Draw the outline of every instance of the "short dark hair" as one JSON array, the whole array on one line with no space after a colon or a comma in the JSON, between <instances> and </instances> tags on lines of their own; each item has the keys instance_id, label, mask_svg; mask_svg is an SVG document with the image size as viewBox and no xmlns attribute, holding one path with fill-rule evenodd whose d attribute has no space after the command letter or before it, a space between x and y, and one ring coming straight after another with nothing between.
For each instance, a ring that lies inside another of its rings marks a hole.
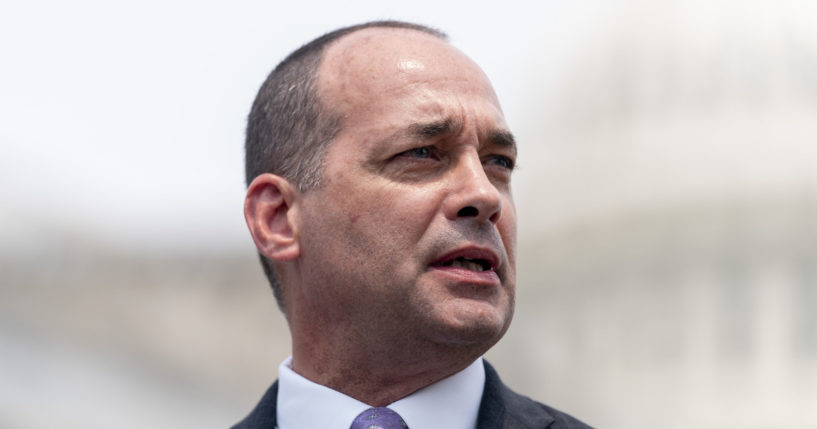
<instances>
[{"instance_id":1,"label":"short dark hair","mask_svg":"<svg viewBox=\"0 0 817 429\"><path fill-rule=\"evenodd\" d=\"M341 116L322 103L316 87L318 72L325 48L333 42L353 32L368 28L391 28L417 30L447 41L447 35L439 30L417 24L390 20L372 22L341 28L325 34L300 47L280 62L268 76L259 90L248 117L245 145L245 178L248 186L259 174L272 173L287 179L303 192L320 185L323 161L328 145L336 136L341 128ZM282 290L270 260L260 255L261 262L279 306L283 311Z\"/></svg>"}]
</instances>

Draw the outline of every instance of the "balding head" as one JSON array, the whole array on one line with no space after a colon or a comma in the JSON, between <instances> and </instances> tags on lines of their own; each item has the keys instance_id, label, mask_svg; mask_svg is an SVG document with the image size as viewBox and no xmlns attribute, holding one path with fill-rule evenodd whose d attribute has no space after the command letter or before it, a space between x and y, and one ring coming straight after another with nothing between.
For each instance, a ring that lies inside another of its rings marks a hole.
<instances>
[{"instance_id":1,"label":"balding head","mask_svg":"<svg viewBox=\"0 0 817 429\"><path fill-rule=\"evenodd\" d=\"M415 86L434 81L445 81L449 93L468 91L473 92L475 83L481 86L477 91L479 95L489 98L499 105L490 83L480 68L467 56L444 40L427 33L401 28L375 28L361 29L338 40L327 47L318 75L317 87L322 101L341 117L343 128L354 128L368 125L353 122L358 115L351 115L350 111L364 111L368 109L377 109L376 103L383 99L389 99L388 94L397 95L413 90Z\"/></svg>"}]
</instances>

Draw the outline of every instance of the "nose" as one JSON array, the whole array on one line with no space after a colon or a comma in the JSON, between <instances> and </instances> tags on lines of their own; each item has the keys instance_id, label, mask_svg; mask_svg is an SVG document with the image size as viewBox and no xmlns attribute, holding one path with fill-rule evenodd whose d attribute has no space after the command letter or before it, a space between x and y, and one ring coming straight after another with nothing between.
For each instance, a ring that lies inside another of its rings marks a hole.
<instances>
[{"instance_id":1,"label":"nose","mask_svg":"<svg viewBox=\"0 0 817 429\"><path fill-rule=\"evenodd\" d=\"M500 192L490 180L478 155L474 153L460 159L451 175L452 184L450 193L447 197L445 211L447 217L452 220L466 218L472 218L479 222L486 222L497 223L501 215L502 199Z\"/></svg>"}]
</instances>

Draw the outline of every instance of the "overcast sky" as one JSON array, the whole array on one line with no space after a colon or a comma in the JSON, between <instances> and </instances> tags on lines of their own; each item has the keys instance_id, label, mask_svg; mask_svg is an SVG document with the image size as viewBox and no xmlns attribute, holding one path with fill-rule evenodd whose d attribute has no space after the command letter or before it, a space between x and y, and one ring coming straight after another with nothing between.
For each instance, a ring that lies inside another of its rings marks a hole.
<instances>
[{"instance_id":1,"label":"overcast sky","mask_svg":"<svg viewBox=\"0 0 817 429\"><path fill-rule=\"evenodd\" d=\"M172 1L117 2L85 0L66 2L47 0L6 4L0 14L0 119L0 185L2 241L34 247L64 236L146 249L249 246L241 212L243 196L242 149L245 117L258 86L278 61L301 44L333 28L375 19L404 19L438 27L449 33L453 43L481 64L494 83L512 127L519 123L530 93L524 82L543 78L542 52L563 49L565 36L581 33L580 23L592 22L587 12L565 2L466 2L300 1L296 2L244 1L230 2Z\"/></svg>"}]
</instances>

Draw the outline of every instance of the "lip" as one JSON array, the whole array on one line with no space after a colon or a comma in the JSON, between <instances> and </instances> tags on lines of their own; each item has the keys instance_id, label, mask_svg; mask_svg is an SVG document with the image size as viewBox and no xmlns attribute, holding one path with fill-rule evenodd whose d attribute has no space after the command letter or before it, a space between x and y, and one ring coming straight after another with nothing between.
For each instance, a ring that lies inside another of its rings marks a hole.
<instances>
[{"instance_id":1,"label":"lip","mask_svg":"<svg viewBox=\"0 0 817 429\"><path fill-rule=\"evenodd\" d=\"M492 272L496 272L500 262L500 258L497 252L490 248L477 246L465 246L447 253L432 262L429 266L436 268L456 268L441 265L445 262L456 258L481 259L487 261L491 269L482 273Z\"/></svg>"},{"instance_id":2,"label":"lip","mask_svg":"<svg viewBox=\"0 0 817 429\"><path fill-rule=\"evenodd\" d=\"M499 254L491 248L469 245L454 249L433 261L428 268L431 272L435 273L448 284L460 291L467 290L469 295L478 290L482 293L494 293L502 284L502 279L498 271L501 267ZM463 267L443 265L443 263L460 257L471 259L481 259L486 261L490 268L484 271L473 271ZM468 289L459 289L464 286L468 286ZM472 289L475 285L479 289Z\"/></svg>"}]
</instances>

